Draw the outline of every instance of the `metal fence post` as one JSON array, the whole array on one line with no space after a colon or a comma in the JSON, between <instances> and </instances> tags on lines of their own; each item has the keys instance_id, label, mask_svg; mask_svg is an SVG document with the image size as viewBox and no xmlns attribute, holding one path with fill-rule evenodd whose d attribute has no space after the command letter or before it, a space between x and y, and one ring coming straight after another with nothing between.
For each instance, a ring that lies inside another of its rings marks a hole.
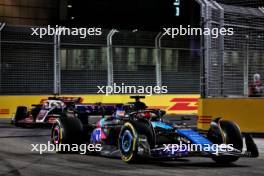
<instances>
[{"instance_id":1,"label":"metal fence post","mask_svg":"<svg viewBox=\"0 0 264 176\"><path fill-rule=\"evenodd\" d=\"M210 83L211 65L210 63L211 59L211 38L209 35L205 35L207 36L204 36L204 63L203 61L204 69L204 78L205 86L204 84L205 92L205 96L208 96L210 92ZM210 29L212 28L211 23L211 8L207 0L204 0L205 7L204 14L204 28L208 28Z\"/></svg>"},{"instance_id":2,"label":"metal fence post","mask_svg":"<svg viewBox=\"0 0 264 176\"><path fill-rule=\"evenodd\" d=\"M204 43L204 37L200 37L200 90L201 98L205 98L206 96L205 89L206 91L205 74L205 65L204 50L205 52ZM204 28L205 18L205 3L201 0L196 0L196 1L200 6L200 25L202 29Z\"/></svg>"},{"instance_id":3,"label":"metal fence post","mask_svg":"<svg viewBox=\"0 0 264 176\"><path fill-rule=\"evenodd\" d=\"M244 67L244 70L243 68L244 72L243 74L244 80L244 96L248 97L249 93L249 85L248 80L249 74L248 76L249 72L249 68L248 70L249 64L249 37L251 36L247 35L245 36L246 40L245 53L244 65L243 63Z\"/></svg>"},{"instance_id":4,"label":"metal fence post","mask_svg":"<svg viewBox=\"0 0 264 176\"><path fill-rule=\"evenodd\" d=\"M60 64L60 35L55 34L54 37L54 89L53 94L55 95L59 95L61 92L61 81Z\"/></svg>"},{"instance_id":5,"label":"metal fence post","mask_svg":"<svg viewBox=\"0 0 264 176\"><path fill-rule=\"evenodd\" d=\"M156 65L156 78L157 86L161 87L162 85L162 80L161 65L161 38L163 37L163 33L161 31L160 34L159 32L155 38L155 46L157 50Z\"/></svg>"},{"instance_id":6,"label":"metal fence post","mask_svg":"<svg viewBox=\"0 0 264 176\"><path fill-rule=\"evenodd\" d=\"M224 93L224 37L223 35L219 35L219 55L220 71L220 96L222 97ZM219 9L220 13L220 18L219 25L220 23L219 29L224 28L224 10L217 2L213 1L213 2L218 9Z\"/></svg>"},{"instance_id":7,"label":"metal fence post","mask_svg":"<svg viewBox=\"0 0 264 176\"><path fill-rule=\"evenodd\" d=\"M113 54L112 39L114 35L114 34L118 32L116 29L113 29L108 33L107 38L107 78L108 76L107 85L109 86L113 86Z\"/></svg>"},{"instance_id":8,"label":"metal fence post","mask_svg":"<svg viewBox=\"0 0 264 176\"><path fill-rule=\"evenodd\" d=\"M1 88L2 90L2 44L1 46L2 42L1 37L3 28L5 27L5 23L0 23L0 95L2 92Z\"/></svg>"}]
</instances>

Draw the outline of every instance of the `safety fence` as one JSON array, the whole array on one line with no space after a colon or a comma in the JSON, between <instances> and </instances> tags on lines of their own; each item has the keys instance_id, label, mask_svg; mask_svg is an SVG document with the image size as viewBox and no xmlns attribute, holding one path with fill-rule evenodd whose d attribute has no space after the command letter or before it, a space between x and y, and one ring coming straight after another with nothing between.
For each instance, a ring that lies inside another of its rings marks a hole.
<instances>
[{"instance_id":1,"label":"safety fence","mask_svg":"<svg viewBox=\"0 0 264 176\"><path fill-rule=\"evenodd\" d=\"M203 21L204 27L213 28L233 28L233 35L227 36L221 36L217 38L208 37L204 37L204 64L203 95L206 97L245 97L252 96L252 89L256 88L258 89L263 89L262 83L264 76L264 12L261 7L257 8L221 4L214 1L208 1L206 0L203 7ZM260 78L256 84L256 80L253 79L254 75ZM264 91L260 90L260 94L257 96L263 96Z\"/></svg>"},{"instance_id":2,"label":"safety fence","mask_svg":"<svg viewBox=\"0 0 264 176\"><path fill-rule=\"evenodd\" d=\"M240 6L255 7L263 7L264 5L264 4L263 0L216 0L219 2L224 4L233 5Z\"/></svg>"},{"instance_id":3,"label":"safety fence","mask_svg":"<svg viewBox=\"0 0 264 176\"><path fill-rule=\"evenodd\" d=\"M263 82L264 74L264 9L250 4L251 7L243 6L228 5L219 3L224 1L195 0L201 5L201 27L211 29L232 28L234 34L228 36L220 35L216 37L206 35L202 37L196 36L179 36L172 38L161 34L165 31L156 32L135 30L103 30L102 35L83 38L79 36L45 36L41 39L37 36L32 36L30 27L6 26L0 25L0 95L75 94L96 94L98 90L97 86L104 86L123 83L127 85L138 86L168 86L168 94L196 94L201 92L203 97L246 97L251 96L252 92L251 88L254 84L253 75L260 77L259 82Z\"/></svg>"},{"instance_id":4,"label":"safety fence","mask_svg":"<svg viewBox=\"0 0 264 176\"><path fill-rule=\"evenodd\" d=\"M41 38L32 34L30 27L9 26L2 26L0 42L0 94L5 95L72 94L96 94L98 90L97 86L102 86L113 85L113 83L137 86L168 86L168 94L181 93L199 93L200 89L199 85L200 79L200 58L199 37L191 40L183 37L173 39L169 37L164 36L157 32L112 30L103 30L102 35L79 38L82 36L44 36ZM198 43L196 48L190 46L194 42Z\"/></svg>"}]
</instances>

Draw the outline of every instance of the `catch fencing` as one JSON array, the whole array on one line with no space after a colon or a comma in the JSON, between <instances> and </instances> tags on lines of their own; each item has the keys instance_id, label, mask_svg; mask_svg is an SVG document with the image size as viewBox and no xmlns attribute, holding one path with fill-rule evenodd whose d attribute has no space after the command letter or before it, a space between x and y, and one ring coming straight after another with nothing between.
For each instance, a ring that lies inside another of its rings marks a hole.
<instances>
[{"instance_id":1,"label":"catch fencing","mask_svg":"<svg viewBox=\"0 0 264 176\"><path fill-rule=\"evenodd\" d=\"M1 29L0 48L0 95L23 95L66 94L96 94L98 90L97 86L102 86L113 85L113 83L137 86L168 86L168 93L172 94L177 93L199 93L200 89L199 85L200 79L199 73L200 61L200 48L191 48L190 46L193 40L181 38L174 39L164 36L159 32L138 31L108 30L103 30L102 35L83 38L79 36L44 36L42 39L35 35L31 35L32 31L30 27L6 26Z\"/></svg>"},{"instance_id":2,"label":"catch fencing","mask_svg":"<svg viewBox=\"0 0 264 176\"><path fill-rule=\"evenodd\" d=\"M233 35L229 36L221 36L217 38L208 37L204 37L204 64L202 84L203 89L202 94L206 97L249 97L249 88L252 83L253 85L253 75L258 73L261 77L261 80L264 81L264 10L260 7L258 8L239 6L221 4L214 1L208 1L206 0L202 10L204 27L213 28L233 28Z\"/></svg>"}]
</instances>

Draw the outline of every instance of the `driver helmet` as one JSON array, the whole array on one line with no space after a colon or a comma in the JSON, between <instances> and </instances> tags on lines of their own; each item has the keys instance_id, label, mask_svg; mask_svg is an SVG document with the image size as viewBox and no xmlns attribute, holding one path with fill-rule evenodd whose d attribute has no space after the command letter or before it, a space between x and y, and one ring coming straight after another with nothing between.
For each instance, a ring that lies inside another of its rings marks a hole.
<instances>
[{"instance_id":1,"label":"driver helmet","mask_svg":"<svg viewBox=\"0 0 264 176\"><path fill-rule=\"evenodd\" d=\"M254 74L253 78L254 82L259 82L261 78L260 74L256 73L257 74Z\"/></svg>"}]
</instances>

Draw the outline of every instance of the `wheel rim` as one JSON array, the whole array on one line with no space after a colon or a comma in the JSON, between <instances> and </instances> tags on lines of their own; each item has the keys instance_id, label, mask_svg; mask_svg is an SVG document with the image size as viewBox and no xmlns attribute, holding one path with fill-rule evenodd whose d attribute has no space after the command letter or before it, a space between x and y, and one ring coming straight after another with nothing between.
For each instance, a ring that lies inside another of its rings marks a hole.
<instances>
[{"instance_id":1,"label":"wheel rim","mask_svg":"<svg viewBox=\"0 0 264 176\"><path fill-rule=\"evenodd\" d=\"M131 148L133 140L133 137L130 131L129 130L125 130L125 131L122 137L121 144L122 149L124 152L128 152Z\"/></svg>"},{"instance_id":2,"label":"wheel rim","mask_svg":"<svg viewBox=\"0 0 264 176\"><path fill-rule=\"evenodd\" d=\"M53 140L54 144L59 144L60 140L60 130L59 126L56 126L53 131Z\"/></svg>"}]
</instances>

